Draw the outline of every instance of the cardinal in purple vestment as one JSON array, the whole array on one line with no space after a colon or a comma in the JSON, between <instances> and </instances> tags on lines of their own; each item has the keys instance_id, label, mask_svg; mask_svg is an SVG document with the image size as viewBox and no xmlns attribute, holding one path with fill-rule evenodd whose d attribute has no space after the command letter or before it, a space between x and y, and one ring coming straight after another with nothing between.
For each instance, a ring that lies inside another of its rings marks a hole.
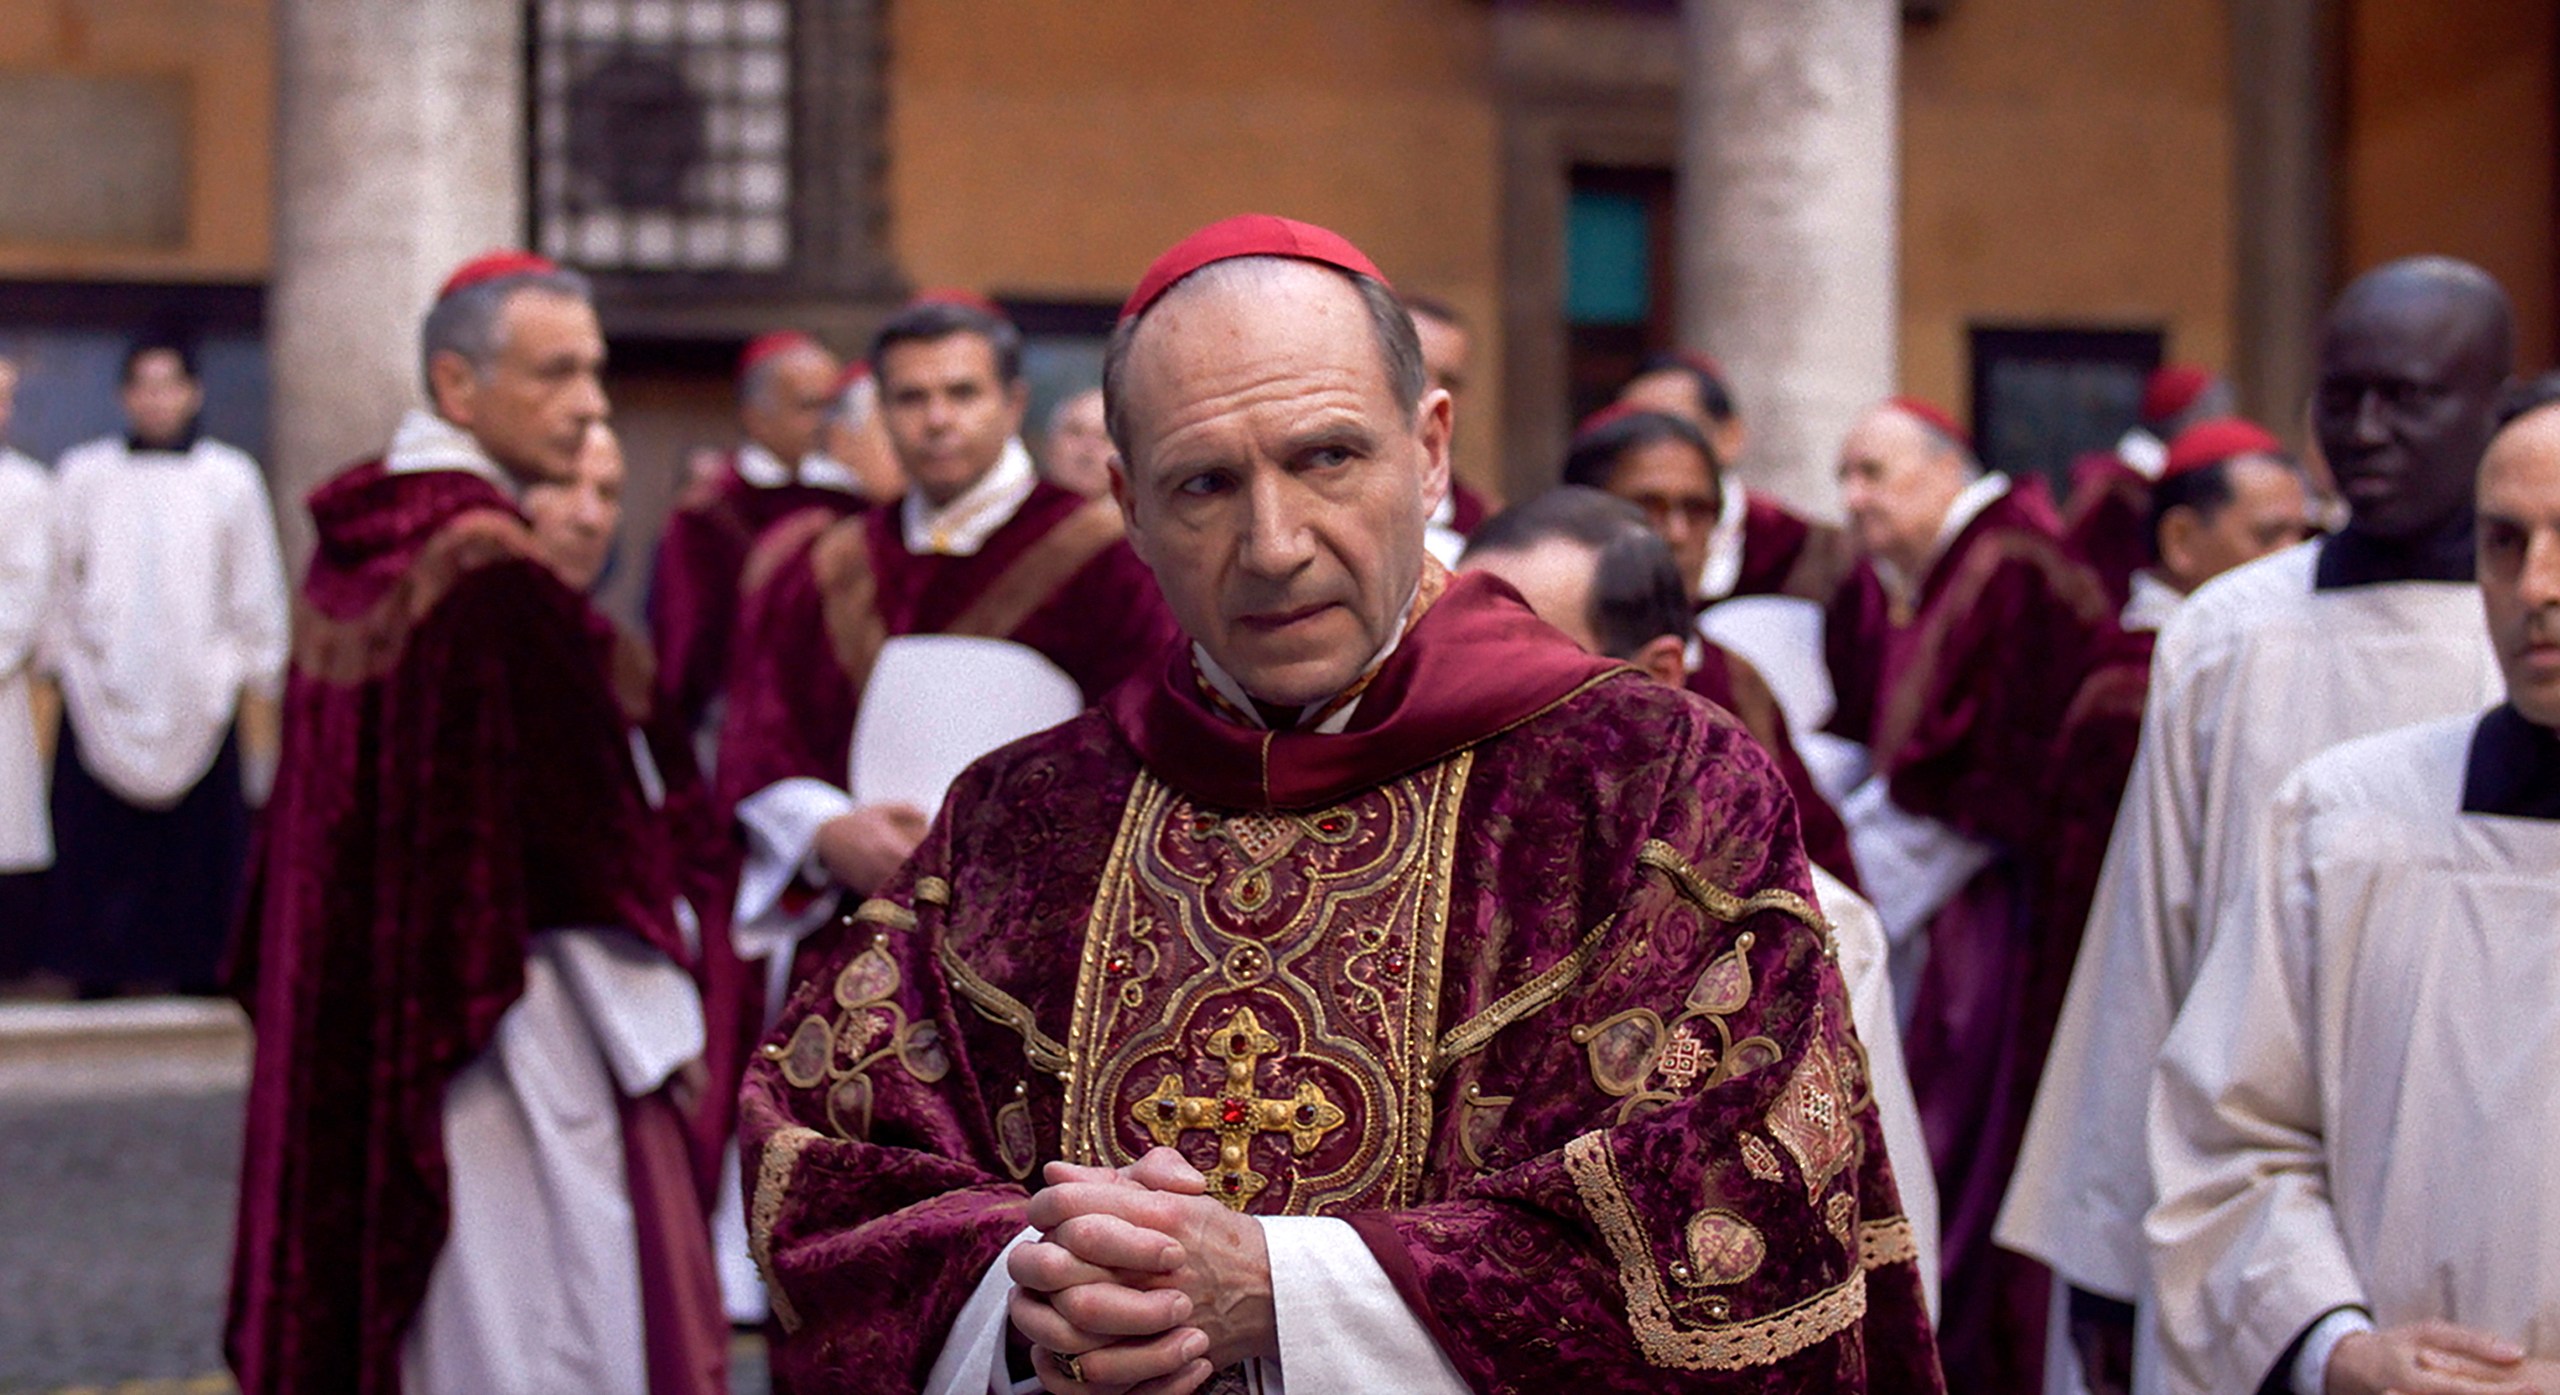
<instances>
[{"instance_id":1,"label":"cardinal in purple vestment","mask_svg":"<svg viewBox=\"0 0 2560 1395\"><path fill-rule=\"evenodd\" d=\"M679 1118L703 1030L678 931L668 835L646 800L627 732L648 703L646 658L552 571L513 498L527 480L566 477L604 402L596 378L603 350L583 281L527 254L475 261L446 284L424 334L440 410L405 419L386 457L347 469L310 497L320 540L296 617L281 771L260 837L233 972L256 1029L226 1352L246 1393L572 1389L664 1395L726 1386L708 1243ZM602 1092L579 1102L580 1147L504 1158L510 1095L548 1123L574 1076ZM507 1179L538 1174L601 1182L613 1204L517 1208ZM563 1041L597 1052L549 1082L504 1073L551 1066ZM571 1024L564 1039L517 1017L539 978L549 1022ZM447 1148L454 1121L495 1119L466 1157ZM625 1267L567 1285L560 1276L582 1258ZM606 997L584 1001L563 980L581 974Z\"/></svg>"},{"instance_id":2,"label":"cardinal in purple vestment","mask_svg":"<svg viewBox=\"0 0 2560 1395\"><path fill-rule=\"evenodd\" d=\"M1205 228L1153 266L1126 307L1105 366L1130 536L1192 644L1166 650L1089 714L989 755L960 779L919 851L879 894L821 933L742 1099L754 1243L776 1297L775 1371L796 1391L983 1390L1023 1375L1066 1395L1160 1379L1175 1392L1276 1374L1295 1389L1550 1391L1564 1374L1593 1390L1939 1390L1934 1348L1866 1073L1782 778L1730 715L1626 665L1586 654L1491 577L1448 578L1424 553L1424 524L1447 474L1448 397L1425 383L1410 320L1367 258L1323 228L1255 215Z\"/></svg>"},{"instance_id":3,"label":"cardinal in purple vestment","mask_svg":"<svg viewBox=\"0 0 2560 1395\"><path fill-rule=\"evenodd\" d=\"M2038 975L2036 964L2067 952L2038 942L2053 930L2032 915L2042 852L2053 840L2050 770L2062 720L2117 629L2102 587L2059 543L2042 499L2023 499L2004 476L1982 473L1961 426L1930 404L1899 398L1869 411L1842 445L1841 478L1850 527L1868 553L1833 603L1826 638L1839 705L1832 730L1868 747L1874 779L1845 803L1854 847L1899 953L1926 944L1904 1035L1912 1083L1938 1173L1946 1250L1941 1335L1951 1390L2033 1392L2040 1382L2047 1289L2042 1268L1990 1245L1989 1232L2013 1164L2067 976Z\"/></svg>"},{"instance_id":4,"label":"cardinal in purple vestment","mask_svg":"<svg viewBox=\"0 0 2560 1395\"><path fill-rule=\"evenodd\" d=\"M854 473L821 450L822 434L838 401L839 364L827 349L805 334L782 332L753 339L741 355L737 384L743 443L723 457L719 470L689 487L670 515L658 543L648 607L658 671L658 703L673 728L689 733L702 727L725 678L736 627L740 576L756 539L779 521L808 509L829 520L860 512L868 505Z\"/></svg>"}]
</instances>

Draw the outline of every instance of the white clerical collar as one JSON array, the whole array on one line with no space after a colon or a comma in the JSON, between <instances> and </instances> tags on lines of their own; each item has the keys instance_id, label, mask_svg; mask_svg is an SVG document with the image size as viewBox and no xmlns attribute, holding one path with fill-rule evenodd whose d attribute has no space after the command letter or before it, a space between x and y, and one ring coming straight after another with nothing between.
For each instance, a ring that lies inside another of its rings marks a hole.
<instances>
[{"instance_id":1,"label":"white clerical collar","mask_svg":"<svg viewBox=\"0 0 2560 1395\"><path fill-rule=\"evenodd\" d=\"M384 460L387 473L402 474L438 470L455 470L476 475L490 482L511 500L521 497L521 484L488 455L467 431L428 411L412 408L399 422Z\"/></svg>"},{"instance_id":2,"label":"white clerical collar","mask_svg":"<svg viewBox=\"0 0 2560 1395\"><path fill-rule=\"evenodd\" d=\"M1933 541L1928 557L1918 572L1919 578L1924 579L1950 545L1981 513L2009 492L2012 482L2006 474L1987 472L1960 492L1951 503ZM1891 593L1907 602L1916 594L1916 580L1904 576L1894 564L1879 557L1873 560L1876 571Z\"/></svg>"},{"instance_id":3,"label":"white clerical collar","mask_svg":"<svg viewBox=\"0 0 2560 1395\"><path fill-rule=\"evenodd\" d=\"M796 469L786 464L770 450L751 440L742 443L735 454L733 468L743 482L754 488L774 488L795 483L850 492L858 491L858 482L848 467L821 452L815 452L803 458Z\"/></svg>"},{"instance_id":4,"label":"white clerical collar","mask_svg":"<svg viewBox=\"0 0 2560 1395\"><path fill-rule=\"evenodd\" d=\"M2131 578L2128 602L2120 614L2120 628L2128 632L2160 631L2187 597L2146 569L2135 572Z\"/></svg>"},{"instance_id":5,"label":"white clerical collar","mask_svg":"<svg viewBox=\"0 0 2560 1395\"><path fill-rule=\"evenodd\" d=\"M1225 670L1195 641L1191 648L1202 677L1246 723L1258 729L1270 729L1260 706L1232 675ZM1300 709L1301 730L1320 735L1338 735L1346 729L1364 697L1357 697L1331 711L1335 698L1307 704ZM1418 581L1413 596L1409 597L1389 637L1362 668L1354 686L1374 675L1400 644L1422 586ZM1303 725L1305 717L1321 714L1323 719L1310 726Z\"/></svg>"},{"instance_id":6,"label":"white clerical collar","mask_svg":"<svg viewBox=\"0 0 2560 1395\"><path fill-rule=\"evenodd\" d=\"M1723 480L1718 518L1711 529L1706 557L1698 583L1698 596L1704 602L1729 597L1738 585L1744 560L1745 528L1748 506L1747 493L1737 480Z\"/></svg>"},{"instance_id":7,"label":"white clerical collar","mask_svg":"<svg viewBox=\"0 0 2560 1395\"><path fill-rule=\"evenodd\" d=\"M2115 449L2117 457L2137 473L2149 480L2158 481L2165 469L2167 448L2160 438L2140 425L2128 430L2119 440Z\"/></svg>"},{"instance_id":8,"label":"white clerical collar","mask_svg":"<svg viewBox=\"0 0 2560 1395\"><path fill-rule=\"evenodd\" d=\"M1430 527L1453 530L1456 516L1456 486L1454 475L1437 503L1426 518L1426 527Z\"/></svg>"},{"instance_id":9,"label":"white clerical collar","mask_svg":"<svg viewBox=\"0 0 2560 1395\"><path fill-rule=\"evenodd\" d=\"M921 555L975 556L994 532L1011 519L1035 489L1038 477L1031 456L1018 438L1009 438L997 462L978 482L939 508L928 503L920 491L910 488L901 505L901 521L904 543L910 553Z\"/></svg>"}]
</instances>

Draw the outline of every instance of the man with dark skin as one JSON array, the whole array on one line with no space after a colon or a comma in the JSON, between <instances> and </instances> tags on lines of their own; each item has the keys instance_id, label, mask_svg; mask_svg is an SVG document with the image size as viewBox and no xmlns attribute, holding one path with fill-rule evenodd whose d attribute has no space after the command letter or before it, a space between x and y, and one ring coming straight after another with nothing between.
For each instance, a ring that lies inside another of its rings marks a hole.
<instances>
[{"instance_id":1,"label":"man with dark skin","mask_svg":"<svg viewBox=\"0 0 2560 1395\"><path fill-rule=\"evenodd\" d=\"M2312 425L2353 513L2345 531L2238 568L2189 599L2161 635L2138 754L1997 1239L2052 1266L2070 1290L2073 1335L2092 1389L2123 1389L2142 1348L2130 1331L2155 1288L2142 1243L2141 1218L2154 1199L2143 1151L2152 1063L2214 937L2233 914L2256 850L2260 815L2282 779L2305 759L2350 738L2488 707L2501 692L2473 578L2473 481L2513 356L2513 322L2504 291L2482 270L2446 257L2412 257L2362 275L2337 300L2323 329Z\"/></svg>"}]
</instances>

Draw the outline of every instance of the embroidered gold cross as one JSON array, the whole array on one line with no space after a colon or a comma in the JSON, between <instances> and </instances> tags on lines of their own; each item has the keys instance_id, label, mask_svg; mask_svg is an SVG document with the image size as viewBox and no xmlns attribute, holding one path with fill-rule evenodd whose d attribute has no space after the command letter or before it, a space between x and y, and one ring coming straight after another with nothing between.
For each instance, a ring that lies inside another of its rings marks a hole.
<instances>
[{"instance_id":1,"label":"embroidered gold cross","mask_svg":"<svg viewBox=\"0 0 2560 1395\"><path fill-rule=\"evenodd\" d=\"M1710 1066L1712 1055L1691 1029L1685 1024L1672 1034L1655 1069L1673 1091L1684 1091L1696 1077Z\"/></svg>"},{"instance_id":2,"label":"embroidered gold cross","mask_svg":"<svg viewBox=\"0 0 2560 1395\"><path fill-rule=\"evenodd\" d=\"M1227 1022L1212 1033L1205 1053L1226 1062L1224 1089L1216 1096L1185 1096L1179 1076L1164 1075L1153 1093L1132 1105L1132 1114L1163 1146L1174 1146L1185 1132L1213 1129L1220 1138L1218 1164L1208 1175L1208 1194L1240 1212L1270 1181L1249 1167L1248 1147L1255 1134L1287 1132L1297 1155L1313 1151L1325 1134L1345 1121L1345 1115L1314 1082L1301 1082L1290 1099L1255 1099L1254 1077L1262 1058L1279 1050L1279 1040L1263 1028L1250 1008L1239 1007Z\"/></svg>"}]
</instances>

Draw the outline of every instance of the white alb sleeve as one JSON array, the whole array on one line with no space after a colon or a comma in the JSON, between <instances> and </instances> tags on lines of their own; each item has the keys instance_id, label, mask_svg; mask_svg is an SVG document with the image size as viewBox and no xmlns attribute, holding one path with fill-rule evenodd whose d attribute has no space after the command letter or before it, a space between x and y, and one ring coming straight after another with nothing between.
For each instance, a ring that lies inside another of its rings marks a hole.
<instances>
[{"instance_id":1,"label":"white alb sleeve","mask_svg":"<svg viewBox=\"0 0 2560 1395\"><path fill-rule=\"evenodd\" d=\"M683 1066L702 1056L708 1036L698 989L690 975L653 946L619 929L560 929L537 935L534 952L550 960L575 1001L624 1096L637 1098L655 1091Z\"/></svg>"},{"instance_id":2,"label":"white alb sleeve","mask_svg":"<svg viewBox=\"0 0 2560 1395\"><path fill-rule=\"evenodd\" d=\"M1279 1356L1277 1373L1264 1366L1266 1395L1335 1395L1392 1390L1407 1395L1468 1395L1469 1387L1349 1223L1331 1217L1261 1217L1270 1262Z\"/></svg>"},{"instance_id":3,"label":"white alb sleeve","mask_svg":"<svg viewBox=\"0 0 2560 1395\"><path fill-rule=\"evenodd\" d=\"M795 777L776 782L740 801L734 813L746 840L746 853L734 912L740 929L775 918L787 890L805 875L819 870L814 861L819 830L834 818L854 811L855 803L845 791L815 778Z\"/></svg>"},{"instance_id":4,"label":"white alb sleeve","mask_svg":"<svg viewBox=\"0 0 2560 1395\"><path fill-rule=\"evenodd\" d=\"M1005 1265L1014 1248L1037 1238L1037 1231L1026 1228L1014 1237L992 1261L950 1329L941 1352L928 1375L923 1395L1030 1395L1040 1389L1037 1380L1016 1384L1011 1379L1006 1355L1010 1297L1014 1287Z\"/></svg>"},{"instance_id":5,"label":"white alb sleeve","mask_svg":"<svg viewBox=\"0 0 2560 1395\"><path fill-rule=\"evenodd\" d=\"M1907 943L1968 881L1994 858L1995 849L1939 820L1905 810L1891 800L1885 777L1875 776L1854 790L1840 807L1863 883L1892 944Z\"/></svg>"}]
</instances>

